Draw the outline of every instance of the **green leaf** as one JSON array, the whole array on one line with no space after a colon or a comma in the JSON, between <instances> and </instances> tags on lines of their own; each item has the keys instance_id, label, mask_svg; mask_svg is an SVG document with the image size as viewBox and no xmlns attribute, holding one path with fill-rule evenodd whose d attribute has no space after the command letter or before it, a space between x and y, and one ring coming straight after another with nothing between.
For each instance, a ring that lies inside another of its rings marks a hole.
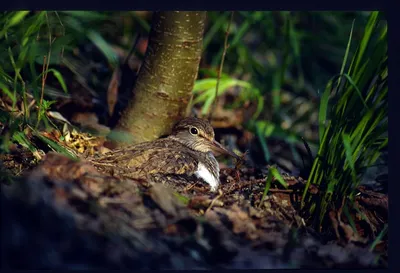
<instances>
[{"instance_id":1,"label":"green leaf","mask_svg":"<svg viewBox=\"0 0 400 273\"><path fill-rule=\"evenodd\" d=\"M211 88L215 88L217 81L217 79L215 78L209 78L207 79L197 80L194 85L193 89L193 93L196 94L200 92L198 91L203 91Z\"/></svg>"},{"instance_id":2,"label":"green leaf","mask_svg":"<svg viewBox=\"0 0 400 273\"><path fill-rule=\"evenodd\" d=\"M287 188L288 186L286 182L281 175L277 168L273 167L272 169L271 167L269 171L271 171L272 175L283 187Z\"/></svg>"},{"instance_id":3,"label":"green leaf","mask_svg":"<svg viewBox=\"0 0 400 273\"><path fill-rule=\"evenodd\" d=\"M101 12L89 11L62 11L58 13L62 13L65 14L81 19L79 20L96 21L101 21L109 19L109 15Z\"/></svg>"},{"instance_id":4,"label":"green leaf","mask_svg":"<svg viewBox=\"0 0 400 273\"><path fill-rule=\"evenodd\" d=\"M264 201L267 194L271 186L272 181L273 177L272 172L269 172L267 177L266 182L264 189L264 191L262 197L260 201L259 208L260 206Z\"/></svg>"},{"instance_id":5,"label":"green leaf","mask_svg":"<svg viewBox=\"0 0 400 273\"><path fill-rule=\"evenodd\" d=\"M206 100L203 106L202 111L201 111L203 115L207 113L208 113L209 110L214 100L214 97L216 96L209 96Z\"/></svg>"},{"instance_id":6,"label":"green leaf","mask_svg":"<svg viewBox=\"0 0 400 273\"><path fill-rule=\"evenodd\" d=\"M11 100L14 103L12 104L16 103L17 98L14 95L9 89L6 85L0 82L0 87L1 91L5 93Z\"/></svg>"},{"instance_id":7,"label":"green leaf","mask_svg":"<svg viewBox=\"0 0 400 273\"><path fill-rule=\"evenodd\" d=\"M190 198L189 198L178 193L174 192L174 194L178 199L179 200L185 205L188 205L190 201Z\"/></svg>"},{"instance_id":8,"label":"green leaf","mask_svg":"<svg viewBox=\"0 0 400 273\"><path fill-rule=\"evenodd\" d=\"M147 33L149 33L151 28L148 22L144 20L144 19L137 15L135 11L134 11L131 13L135 19L143 28Z\"/></svg>"},{"instance_id":9,"label":"green leaf","mask_svg":"<svg viewBox=\"0 0 400 273\"><path fill-rule=\"evenodd\" d=\"M269 168L265 186L263 194L260 203L259 207L264 200L271 186L271 184L274 177L280 184L286 188L288 187L287 183L286 182L281 175L276 167L272 167L270 168Z\"/></svg>"},{"instance_id":10,"label":"green leaf","mask_svg":"<svg viewBox=\"0 0 400 273\"><path fill-rule=\"evenodd\" d=\"M350 213L348 207L348 205L346 204L343 209L343 211L345 215L349 222L352 229L355 234L359 235L358 231L356 227L356 225L351 214Z\"/></svg>"},{"instance_id":11,"label":"green leaf","mask_svg":"<svg viewBox=\"0 0 400 273\"><path fill-rule=\"evenodd\" d=\"M348 72L349 75L353 75L351 74L352 70L357 71L362 62L361 60L363 56L368 44L370 43L370 39L374 30L376 25L379 12L375 11L370 14L368 22L365 28L364 34L357 50L357 52L354 59L353 60Z\"/></svg>"},{"instance_id":12,"label":"green leaf","mask_svg":"<svg viewBox=\"0 0 400 273\"><path fill-rule=\"evenodd\" d=\"M369 108L366 103L360 91L355 83L352 79L348 74L343 74L343 75L355 89L358 95L361 100L361 101L366 109L370 109Z\"/></svg>"},{"instance_id":13,"label":"green leaf","mask_svg":"<svg viewBox=\"0 0 400 273\"><path fill-rule=\"evenodd\" d=\"M375 239L371 245L369 249L371 251L373 251L378 243L382 240L382 238L386 235L388 227L388 224L386 223L383 228L379 234Z\"/></svg>"},{"instance_id":14,"label":"green leaf","mask_svg":"<svg viewBox=\"0 0 400 273\"><path fill-rule=\"evenodd\" d=\"M344 70L347 62L348 55L350 48L353 32L354 24L355 20L353 20L348 41L345 53L342 64L342 66L340 71L340 75L342 75L344 74ZM341 78L339 78L337 86L337 88L339 88L341 80Z\"/></svg>"},{"instance_id":15,"label":"green leaf","mask_svg":"<svg viewBox=\"0 0 400 273\"><path fill-rule=\"evenodd\" d=\"M15 141L21 145L26 148L33 153L35 153L37 150L37 148L29 141L24 132L18 131L16 133L15 131L12 137L13 141Z\"/></svg>"},{"instance_id":16,"label":"green leaf","mask_svg":"<svg viewBox=\"0 0 400 273\"><path fill-rule=\"evenodd\" d=\"M226 13L221 16L219 16L215 22L211 27L208 32L204 35L203 44L203 49L206 49L210 42L217 32L222 26L228 17L230 13Z\"/></svg>"},{"instance_id":17,"label":"green leaf","mask_svg":"<svg viewBox=\"0 0 400 273\"><path fill-rule=\"evenodd\" d=\"M353 171L355 170L354 162L353 159L352 154L353 156L353 152L350 141L350 138L348 134L343 133L342 135L343 143L345 149L346 159L350 166Z\"/></svg>"},{"instance_id":18,"label":"green leaf","mask_svg":"<svg viewBox=\"0 0 400 273\"><path fill-rule=\"evenodd\" d=\"M22 21L24 17L30 13L30 11L17 11L19 12L15 12L17 13L12 17L7 26L10 27L17 24Z\"/></svg>"},{"instance_id":19,"label":"green leaf","mask_svg":"<svg viewBox=\"0 0 400 273\"><path fill-rule=\"evenodd\" d=\"M256 134L261 144L261 145L266 162L269 162L270 160L270 153L266 142L265 135L265 129L267 125L268 124L264 124L263 128L260 127L263 126L259 123L256 123Z\"/></svg>"},{"instance_id":20,"label":"green leaf","mask_svg":"<svg viewBox=\"0 0 400 273\"><path fill-rule=\"evenodd\" d=\"M202 110L202 114L206 114L209 110L215 98L215 92L217 81L217 79L213 78L211 79L204 79L196 81L193 90L193 94L200 94L194 99L192 103L196 104L200 102L204 102ZM231 78L221 78L219 87L218 96L220 96L230 88L234 86L240 86L247 89L252 87L249 83L235 79Z\"/></svg>"},{"instance_id":21,"label":"green leaf","mask_svg":"<svg viewBox=\"0 0 400 273\"><path fill-rule=\"evenodd\" d=\"M213 88L215 92L215 90L217 82L217 78L209 78L205 79L197 80L194 85L193 89L193 93L196 94L200 93L201 91L208 90ZM221 76L220 82L220 86L219 90L223 90L237 85L240 86L247 88L250 88L251 86L252 85L247 82L228 77L226 74L225 77Z\"/></svg>"},{"instance_id":22,"label":"green leaf","mask_svg":"<svg viewBox=\"0 0 400 273\"><path fill-rule=\"evenodd\" d=\"M105 56L110 64L114 66L118 63L118 59L116 54L108 42L104 40L104 38L97 32L92 30L90 31L89 31L87 35L88 37L97 47Z\"/></svg>"},{"instance_id":23,"label":"green leaf","mask_svg":"<svg viewBox=\"0 0 400 273\"><path fill-rule=\"evenodd\" d=\"M241 42L243 36L247 33L250 26L250 23L247 21L245 21L240 27L237 31L234 37L233 38L231 43L230 43L232 48L236 46L239 42Z\"/></svg>"},{"instance_id":24,"label":"green leaf","mask_svg":"<svg viewBox=\"0 0 400 273\"><path fill-rule=\"evenodd\" d=\"M327 118L328 106L330 93L332 81L330 81L325 89L325 90L321 97L319 112L318 118L319 120L319 136L320 144L321 146L323 136L326 128L325 123L326 125Z\"/></svg>"},{"instance_id":25,"label":"green leaf","mask_svg":"<svg viewBox=\"0 0 400 273\"><path fill-rule=\"evenodd\" d=\"M30 12L31 11L19 11L15 12L12 12L11 15L12 15L10 19L5 25L0 33L0 38L2 38L5 34L9 28L21 22Z\"/></svg>"},{"instance_id":26,"label":"green leaf","mask_svg":"<svg viewBox=\"0 0 400 273\"><path fill-rule=\"evenodd\" d=\"M44 73L48 73L51 72L53 74L60 84L65 93L68 93L67 87L63 77L59 71L55 69L51 68L52 69L48 69L48 70L41 73L40 73L36 79L36 81L40 81Z\"/></svg>"},{"instance_id":27,"label":"green leaf","mask_svg":"<svg viewBox=\"0 0 400 273\"><path fill-rule=\"evenodd\" d=\"M42 135L40 132L34 131L33 134L45 143L54 151L62 154L72 159L78 159L78 157L67 149L62 146L56 142Z\"/></svg>"},{"instance_id":28,"label":"green leaf","mask_svg":"<svg viewBox=\"0 0 400 273\"><path fill-rule=\"evenodd\" d=\"M62 75L61 74L60 72L55 69L49 69L48 71L53 73L53 74L56 78L60 84L65 93L68 93L67 87Z\"/></svg>"}]
</instances>

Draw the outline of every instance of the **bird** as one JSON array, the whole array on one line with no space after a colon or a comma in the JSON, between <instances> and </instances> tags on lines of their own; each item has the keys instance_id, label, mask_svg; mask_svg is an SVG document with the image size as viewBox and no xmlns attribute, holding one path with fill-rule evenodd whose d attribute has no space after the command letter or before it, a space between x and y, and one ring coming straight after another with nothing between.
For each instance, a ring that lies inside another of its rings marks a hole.
<instances>
[{"instance_id":1,"label":"bird","mask_svg":"<svg viewBox=\"0 0 400 273\"><path fill-rule=\"evenodd\" d=\"M171 132L167 137L128 146L113 150L99 157L90 160L94 165L102 168L107 167L113 175L122 176L134 179L145 179L153 181L191 181L200 179L209 185L212 192L216 192L220 184L219 173L220 169L219 164L215 156L222 155L228 155L240 161L241 157L226 148L215 140L215 133L209 121L194 117L187 117L176 123Z\"/></svg>"}]
</instances>

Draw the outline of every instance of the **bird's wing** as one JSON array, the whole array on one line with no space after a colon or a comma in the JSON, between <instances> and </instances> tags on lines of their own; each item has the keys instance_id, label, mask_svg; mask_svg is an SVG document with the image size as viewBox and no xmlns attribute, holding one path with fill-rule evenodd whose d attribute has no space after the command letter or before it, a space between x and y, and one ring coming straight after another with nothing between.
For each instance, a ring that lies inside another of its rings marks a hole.
<instances>
[{"instance_id":1,"label":"bird's wing","mask_svg":"<svg viewBox=\"0 0 400 273\"><path fill-rule=\"evenodd\" d=\"M198 162L193 156L192 154L185 151L177 150L169 148L157 148L145 151L130 159L127 165L127 167L133 171L137 172L140 176L148 174L186 174L191 175L197 170Z\"/></svg>"},{"instance_id":2,"label":"bird's wing","mask_svg":"<svg viewBox=\"0 0 400 273\"><path fill-rule=\"evenodd\" d=\"M186 147L182 148L181 143L161 140L150 143L144 143L113 151L106 155L91 161L96 165L104 165L106 164L113 165L113 169L119 174L133 178L145 178L150 174L185 174L192 175L197 170L198 162L192 152L188 151Z\"/></svg>"}]
</instances>

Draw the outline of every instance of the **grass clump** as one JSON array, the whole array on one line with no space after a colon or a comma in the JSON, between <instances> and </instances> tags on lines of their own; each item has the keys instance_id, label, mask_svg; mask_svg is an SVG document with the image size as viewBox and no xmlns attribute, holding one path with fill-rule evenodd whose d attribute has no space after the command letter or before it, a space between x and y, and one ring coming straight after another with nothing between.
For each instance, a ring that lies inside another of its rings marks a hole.
<instances>
[{"instance_id":1,"label":"grass clump","mask_svg":"<svg viewBox=\"0 0 400 273\"><path fill-rule=\"evenodd\" d=\"M385 20L381 20L381 14L377 12L372 12L366 25L362 38L346 72L345 71L347 65L352 36L352 28L342 67L340 74L329 81L321 97L319 117L319 148L302 198L302 208L318 229L320 229L328 209L340 208L345 201L353 202L355 195L355 190L359 185L364 172L376 162L388 144L387 128L388 124L388 89L387 80L388 72L387 59L387 25ZM319 193L314 197L308 190L311 185L318 185Z\"/></svg>"}]
</instances>

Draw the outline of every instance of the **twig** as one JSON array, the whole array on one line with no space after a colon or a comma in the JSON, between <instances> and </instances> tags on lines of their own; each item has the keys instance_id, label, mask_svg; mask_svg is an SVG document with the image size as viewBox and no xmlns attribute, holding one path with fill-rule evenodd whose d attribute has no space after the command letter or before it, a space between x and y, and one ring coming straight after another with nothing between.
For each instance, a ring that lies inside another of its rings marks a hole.
<instances>
[{"instance_id":1,"label":"twig","mask_svg":"<svg viewBox=\"0 0 400 273\"><path fill-rule=\"evenodd\" d=\"M193 183L192 184L185 188L184 189L185 193L186 192L192 188L197 184L198 184L198 181L197 181Z\"/></svg>"},{"instance_id":2,"label":"twig","mask_svg":"<svg viewBox=\"0 0 400 273\"><path fill-rule=\"evenodd\" d=\"M269 192L284 193L291 193L294 191L291 189L286 189L288 190L284 189L280 189L272 188L273 189L269 189Z\"/></svg>"},{"instance_id":3,"label":"twig","mask_svg":"<svg viewBox=\"0 0 400 273\"><path fill-rule=\"evenodd\" d=\"M312 154L311 149L307 142L306 141L302 136L301 138L302 140L307 152L308 158L309 156L310 164L312 164L314 159ZM303 167L305 167L304 165L304 161L303 163Z\"/></svg>"},{"instance_id":4,"label":"twig","mask_svg":"<svg viewBox=\"0 0 400 273\"><path fill-rule=\"evenodd\" d=\"M219 192L218 196L217 196L212 200L210 205L205 212L205 214L211 209L217 200L221 197L222 197L223 193L222 190L219 190Z\"/></svg>"},{"instance_id":5,"label":"twig","mask_svg":"<svg viewBox=\"0 0 400 273\"><path fill-rule=\"evenodd\" d=\"M44 89L46 78L45 80L46 62L46 54L43 59L42 74L42 80L41 91L41 95L39 103L38 114L36 126L36 128L38 127L40 120L41 111L43 99L44 93Z\"/></svg>"},{"instance_id":6,"label":"twig","mask_svg":"<svg viewBox=\"0 0 400 273\"><path fill-rule=\"evenodd\" d=\"M59 16L57 11L55 11L55 13L59 21L61 26L62 26L62 36L65 36L65 28L62 22L60 17ZM61 59L63 59L64 53L64 46L62 46L61 53Z\"/></svg>"},{"instance_id":7,"label":"twig","mask_svg":"<svg viewBox=\"0 0 400 273\"><path fill-rule=\"evenodd\" d=\"M212 116L212 114L214 111L216 107L218 100L218 93L219 85L223 67L225 57L228 47L229 47L228 42L228 38L231 24L233 20L233 17L234 13L232 10L231 15L225 34L224 49L222 54L220 66L218 71L216 88L214 101L210 111L209 113L208 120L211 120Z\"/></svg>"},{"instance_id":8,"label":"twig","mask_svg":"<svg viewBox=\"0 0 400 273\"><path fill-rule=\"evenodd\" d=\"M36 129L38 127L41 117L41 110L43 102L44 92L45 83L47 78L49 63L50 63L51 53L52 44L54 41L52 38L50 26L48 16L46 11L46 21L49 33L49 51L47 57L47 63L46 60L46 56L44 56L42 71L42 78L41 95L39 103L38 116L36 125Z\"/></svg>"},{"instance_id":9,"label":"twig","mask_svg":"<svg viewBox=\"0 0 400 273\"><path fill-rule=\"evenodd\" d=\"M140 32L136 37L134 43L126 56L124 61L123 64L124 65L128 64L129 60L131 56L134 52L136 49L138 43L141 37Z\"/></svg>"}]
</instances>

